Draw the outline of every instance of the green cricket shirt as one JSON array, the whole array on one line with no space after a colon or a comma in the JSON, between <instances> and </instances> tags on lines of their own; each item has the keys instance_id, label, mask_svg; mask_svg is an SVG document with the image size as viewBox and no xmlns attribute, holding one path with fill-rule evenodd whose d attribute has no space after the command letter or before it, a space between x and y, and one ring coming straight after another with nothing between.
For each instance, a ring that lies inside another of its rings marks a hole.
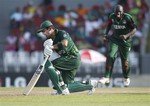
<instances>
[{"instance_id":1,"label":"green cricket shirt","mask_svg":"<svg viewBox=\"0 0 150 106\"><path fill-rule=\"evenodd\" d=\"M70 36L66 31L62 30L55 29L55 38L53 40L53 44L57 44L57 43L62 41L63 40L67 40L68 42L68 43L67 47L63 48L64 49L59 49L55 50L60 56L60 57L52 61L53 64L56 69L57 67L57 69L62 71L63 70L64 70L69 74L73 77L75 75L76 71L76 69L78 69L80 65L81 60L79 52L76 46L72 40ZM66 70L68 70L67 72Z\"/></svg>"},{"instance_id":2,"label":"green cricket shirt","mask_svg":"<svg viewBox=\"0 0 150 106\"><path fill-rule=\"evenodd\" d=\"M79 52L76 46L72 40L69 34L63 30L61 30L55 29L55 37L53 41L53 44L57 44L58 42L62 42L61 41L66 39L68 42L68 46L65 48L61 50L59 49L55 50L60 56L71 55L77 55Z\"/></svg>"},{"instance_id":3,"label":"green cricket shirt","mask_svg":"<svg viewBox=\"0 0 150 106\"><path fill-rule=\"evenodd\" d=\"M110 18L112 22L113 36L112 34L111 39L113 42L120 43L122 45L131 46L131 39L127 39L126 42L121 39L120 40L120 35L125 35L129 33L130 33L133 28L134 21L133 23L132 16L130 14L126 13L124 13L123 17L118 21L114 13L110 14L109 18Z\"/></svg>"}]
</instances>

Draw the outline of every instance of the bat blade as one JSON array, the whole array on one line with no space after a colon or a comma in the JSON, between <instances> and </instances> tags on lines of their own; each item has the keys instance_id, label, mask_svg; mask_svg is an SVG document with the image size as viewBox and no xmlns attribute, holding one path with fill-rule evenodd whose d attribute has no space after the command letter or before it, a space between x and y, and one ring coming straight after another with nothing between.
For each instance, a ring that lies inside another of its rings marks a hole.
<instances>
[{"instance_id":1,"label":"bat blade","mask_svg":"<svg viewBox=\"0 0 150 106\"><path fill-rule=\"evenodd\" d=\"M25 96L29 95L29 94L37 82L41 75L44 69L44 67L46 63L46 61L47 61L49 57L45 57L45 58L42 64L41 63L35 72L27 86L23 92L23 95L27 95Z\"/></svg>"},{"instance_id":2,"label":"bat blade","mask_svg":"<svg viewBox=\"0 0 150 106\"><path fill-rule=\"evenodd\" d=\"M39 66L38 68L32 77L30 81L27 86L23 92L23 95L29 95L29 94L37 82L40 77L42 72L43 72L44 68L43 66Z\"/></svg>"}]
</instances>

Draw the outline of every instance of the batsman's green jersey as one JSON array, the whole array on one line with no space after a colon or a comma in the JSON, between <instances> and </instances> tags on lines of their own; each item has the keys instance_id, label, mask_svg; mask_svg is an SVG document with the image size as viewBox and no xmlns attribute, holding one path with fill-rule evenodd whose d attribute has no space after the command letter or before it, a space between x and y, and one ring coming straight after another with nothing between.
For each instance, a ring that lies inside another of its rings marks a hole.
<instances>
[{"instance_id":1,"label":"batsman's green jersey","mask_svg":"<svg viewBox=\"0 0 150 106\"><path fill-rule=\"evenodd\" d=\"M81 60L79 52L76 46L72 40L69 34L66 32L62 30L55 29L55 38L53 40L53 45L58 44L58 42L60 42L67 39L68 43L67 47L66 47L62 49L57 49L56 51L60 56L60 57L52 61L53 67L57 69L55 71L59 70L61 73L62 77L62 79L60 75L59 78L54 76L55 74L52 73L53 70L48 66L51 66L49 62L49 64L47 64L47 68L46 69L48 73L52 80L53 79L57 81L58 80L62 81L63 80L66 85L67 83L68 88L70 92L78 92L87 90L91 90L93 88L91 84L79 82L78 81L74 81L74 80L76 73L76 72L80 65ZM59 84L55 84L54 86L57 90L58 87L56 86Z\"/></svg>"},{"instance_id":2,"label":"batsman's green jersey","mask_svg":"<svg viewBox=\"0 0 150 106\"><path fill-rule=\"evenodd\" d=\"M128 57L130 49L131 49L131 38L129 38L125 40L121 39L120 36L121 35L125 35L129 33L130 33L133 28L133 25L134 23L132 19L131 15L130 15L126 13L124 13L123 17L118 21L114 13L111 13L109 19L110 17L111 23L111 28L113 29L113 33L111 37L110 36L109 48L109 52L106 63L106 70L105 77L111 77L113 65L116 57L117 55L117 51L119 51L122 62L123 77L126 78L130 77L129 76L129 74L130 70Z\"/></svg>"},{"instance_id":3,"label":"batsman's green jersey","mask_svg":"<svg viewBox=\"0 0 150 106\"><path fill-rule=\"evenodd\" d=\"M69 83L69 82L73 81L76 74L76 70L79 68L80 64L80 57L79 52L76 46L67 32L64 32L66 31L56 29L55 32L55 37L53 41L53 43L54 45L61 41L66 39L68 42L67 48L66 46L65 48L60 50L58 48L56 51L60 56L60 57L52 61L53 66L60 71L63 71L62 76L65 83Z\"/></svg>"}]
</instances>

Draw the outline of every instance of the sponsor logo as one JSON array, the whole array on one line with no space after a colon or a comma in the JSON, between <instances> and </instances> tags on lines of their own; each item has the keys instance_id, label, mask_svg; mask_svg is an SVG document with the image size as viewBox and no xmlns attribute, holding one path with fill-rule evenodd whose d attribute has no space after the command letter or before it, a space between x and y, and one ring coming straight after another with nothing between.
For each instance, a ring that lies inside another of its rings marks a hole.
<instances>
[{"instance_id":1,"label":"sponsor logo","mask_svg":"<svg viewBox=\"0 0 150 106\"><path fill-rule=\"evenodd\" d=\"M113 25L114 29L125 29L126 28L125 25Z\"/></svg>"}]
</instances>

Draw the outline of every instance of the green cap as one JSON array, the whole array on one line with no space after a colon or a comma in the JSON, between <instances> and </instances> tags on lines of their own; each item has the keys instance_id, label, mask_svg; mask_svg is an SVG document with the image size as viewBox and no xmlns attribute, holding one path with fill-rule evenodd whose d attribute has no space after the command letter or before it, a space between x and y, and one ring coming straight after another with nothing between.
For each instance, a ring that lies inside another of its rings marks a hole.
<instances>
[{"instance_id":1,"label":"green cap","mask_svg":"<svg viewBox=\"0 0 150 106\"><path fill-rule=\"evenodd\" d=\"M40 26L40 28L37 32L37 33L41 32L46 28L53 25L49 20L47 20L43 22Z\"/></svg>"}]
</instances>

